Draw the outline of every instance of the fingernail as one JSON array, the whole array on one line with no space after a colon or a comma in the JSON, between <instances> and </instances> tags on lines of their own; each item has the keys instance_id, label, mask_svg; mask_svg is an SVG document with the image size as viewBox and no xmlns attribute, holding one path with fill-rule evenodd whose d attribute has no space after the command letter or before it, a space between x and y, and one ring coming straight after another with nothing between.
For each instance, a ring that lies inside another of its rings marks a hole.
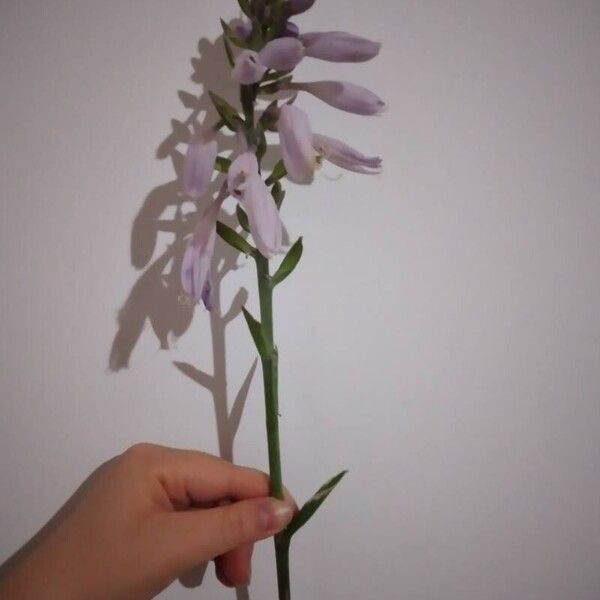
<instances>
[{"instance_id":1,"label":"fingernail","mask_svg":"<svg viewBox=\"0 0 600 600\"><path fill-rule=\"evenodd\" d=\"M277 532L281 530L287 526L293 517L293 509L288 503L271 498L266 501L259 511L259 520L261 528L266 531Z\"/></svg>"}]
</instances>

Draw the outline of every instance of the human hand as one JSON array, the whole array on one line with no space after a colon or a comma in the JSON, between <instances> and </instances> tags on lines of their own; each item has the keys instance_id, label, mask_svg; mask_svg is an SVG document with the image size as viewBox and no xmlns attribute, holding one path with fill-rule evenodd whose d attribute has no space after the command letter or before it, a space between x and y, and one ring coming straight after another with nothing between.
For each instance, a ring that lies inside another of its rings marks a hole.
<instances>
[{"instance_id":1,"label":"human hand","mask_svg":"<svg viewBox=\"0 0 600 600\"><path fill-rule=\"evenodd\" d=\"M0 569L0 597L15 600L145 600L153 597L180 575L204 562L215 559L218 578L226 585L242 585L249 582L253 542L275 535L291 521L295 507L293 500L279 501L269 497L268 475L256 470L237 466L207 454L146 444L138 444L98 468L45 527Z\"/></svg>"}]
</instances>

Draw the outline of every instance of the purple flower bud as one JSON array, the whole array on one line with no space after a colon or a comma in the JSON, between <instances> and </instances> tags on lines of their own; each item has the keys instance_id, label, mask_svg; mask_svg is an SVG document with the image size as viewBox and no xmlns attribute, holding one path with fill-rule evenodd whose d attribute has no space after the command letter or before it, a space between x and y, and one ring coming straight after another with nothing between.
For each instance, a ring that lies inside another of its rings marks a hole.
<instances>
[{"instance_id":1,"label":"purple flower bud","mask_svg":"<svg viewBox=\"0 0 600 600\"><path fill-rule=\"evenodd\" d=\"M211 181L218 149L216 140L213 139L214 132L206 132L190 140L184 161L183 174L183 184L184 192L189 196L196 199L204 195L208 189Z\"/></svg>"},{"instance_id":2,"label":"purple flower bud","mask_svg":"<svg viewBox=\"0 0 600 600\"><path fill-rule=\"evenodd\" d=\"M380 50L381 44L349 33L336 31L318 32L302 34L300 39L304 45L306 51L306 55L315 58L335 62L361 62L370 60L378 54Z\"/></svg>"},{"instance_id":3,"label":"purple flower bud","mask_svg":"<svg viewBox=\"0 0 600 600\"><path fill-rule=\"evenodd\" d=\"M246 40L250 35L252 31L252 24L248 21L244 20L240 18L235 18L230 21L230 26L234 33L242 40Z\"/></svg>"},{"instance_id":4,"label":"purple flower bud","mask_svg":"<svg viewBox=\"0 0 600 600\"><path fill-rule=\"evenodd\" d=\"M368 157L339 140L326 136L318 134L313 134L313 146L320 156L328 160L339 167L362 174L375 174L381 171L382 158L378 157Z\"/></svg>"},{"instance_id":5,"label":"purple flower bud","mask_svg":"<svg viewBox=\"0 0 600 600\"><path fill-rule=\"evenodd\" d=\"M281 37L267 43L258 55L258 59L261 64L276 71L291 71L304 58L304 46L297 38L289 37Z\"/></svg>"},{"instance_id":6,"label":"purple flower bud","mask_svg":"<svg viewBox=\"0 0 600 600\"><path fill-rule=\"evenodd\" d=\"M290 0L289 7L289 11L291 15L299 14L304 12L310 9L314 5L315 0Z\"/></svg>"},{"instance_id":7,"label":"purple flower bud","mask_svg":"<svg viewBox=\"0 0 600 600\"><path fill-rule=\"evenodd\" d=\"M227 180L228 191L239 199L248 216L250 231L258 249L265 257L270 258L282 250L282 233L283 227L277 207L269 190L259 174L257 158L253 152L248 151L239 155L230 166Z\"/></svg>"},{"instance_id":8,"label":"purple flower bud","mask_svg":"<svg viewBox=\"0 0 600 600\"><path fill-rule=\"evenodd\" d=\"M297 25L290 21L286 21L283 29L279 37L295 37L295 38L299 37L299 29Z\"/></svg>"},{"instance_id":9,"label":"purple flower bud","mask_svg":"<svg viewBox=\"0 0 600 600\"><path fill-rule=\"evenodd\" d=\"M352 113L363 115L375 115L381 113L386 107L385 103L371 91L365 88L349 82L339 81L316 81L318 82L294 83L288 83L284 88L306 91L330 105L336 108Z\"/></svg>"},{"instance_id":10,"label":"purple flower bud","mask_svg":"<svg viewBox=\"0 0 600 600\"><path fill-rule=\"evenodd\" d=\"M236 58L231 75L233 80L240 84L249 85L260 81L267 69L259 60L258 55L255 51L249 50L243 50Z\"/></svg>"},{"instance_id":11,"label":"purple flower bud","mask_svg":"<svg viewBox=\"0 0 600 600\"><path fill-rule=\"evenodd\" d=\"M308 118L305 112L295 106L286 104L280 108L280 115L278 125L281 153L290 180L300 184L311 183L314 177L314 172L317 166L317 157L312 142L313 138Z\"/></svg>"},{"instance_id":12,"label":"purple flower bud","mask_svg":"<svg viewBox=\"0 0 600 600\"><path fill-rule=\"evenodd\" d=\"M198 303L202 301L208 310L212 310L212 300L211 295L213 287L212 280L212 265L216 236L216 219L222 203L229 194L224 185L215 199L205 210L199 220L193 235L184 253L181 269L181 279L183 288L187 295Z\"/></svg>"}]
</instances>

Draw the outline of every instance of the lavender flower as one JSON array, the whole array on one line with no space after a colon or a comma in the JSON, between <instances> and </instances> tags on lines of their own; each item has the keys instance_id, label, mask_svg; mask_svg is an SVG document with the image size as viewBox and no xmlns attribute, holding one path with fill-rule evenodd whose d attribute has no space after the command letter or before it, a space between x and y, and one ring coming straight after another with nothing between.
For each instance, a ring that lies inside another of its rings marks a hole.
<instances>
[{"instance_id":1,"label":"lavender flower","mask_svg":"<svg viewBox=\"0 0 600 600\"><path fill-rule=\"evenodd\" d=\"M248 179L242 198L242 205L248 215L249 225L253 238L260 253L267 258L271 258L275 255L282 252L283 227L277 206L268 188L258 173Z\"/></svg>"},{"instance_id":2,"label":"lavender flower","mask_svg":"<svg viewBox=\"0 0 600 600\"><path fill-rule=\"evenodd\" d=\"M324 135L314 134L312 140L314 149L318 152L319 156L344 169L363 174L375 174L381 171L382 158L378 157L368 157L339 140Z\"/></svg>"},{"instance_id":3,"label":"lavender flower","mask_svg":"<svg viewBox=\"0 0 600 600\"><path fill-rule=\"evenodd\" d=\"M223 186L214 200L205 210L199 220L193 235L184 253L181 269L181 280L184 291L197 302L202 301L208 310L212 310L212 300L211 296L213 287L212 278L212 265L216 236L216 219L222 203L229 194L227 188Z\"/></svg>"},{"instance_id":4,"label":"lavender flower","mask_svg":"<svg viewBox=\"0 0 600 600\"><path fill-rule=\"evenodd\" d=\"M349 82L339 81L319 81L315 82L295 83L291 82L286 84L285 89L301 90L310 93L333 107L352 113L363 115L373 115L381 113L385 108L385 103L371 91L365 88Z\"/></svg>"},{"instance_id":5,"label":"lavender flower","mask_svg":"<svg viewBox=\"0 0 600 600\"><path fill-rule=\"evenodd\" d=\"M303 59L305 54L304 47L301 41L293 37L281 37L267 43L258 55L258 59L261 64L271 69L278 71L290 71L296 67L299 62Z\"/></svg>"},{"instance_id":6,"label":"lavender flower","mask_svg":"<svg viewBox=\"0 0 600 600\"><path fill-rule=\"evenodd\" d=\"M206 132L195 137L190 141L184 161L183 174L183 182L184 192L189 196L195 199L202 197L206 192L210 184L218 149L216 140L214 138L214 132Z\"/></svg>"},{"instance_id":7,"label":"lavender flower","mask_svg":"<svg viewBox=\"0 0 600 600\"><path fill-rule=\"evenodd\" d=\"M251 233L258 249L263 256L269 258L282 251L282 239L283 227L277 207L269 190L259 173L257 160L254 152L248 151L239 155L230 166L228 174L227 184L229 192L239 199L247 214Z\"/></svg>"},{"instance_id":8,"label":"lavender flower","mask_svg":"<svg viewBox=\"0 0 600 600\"><path fill-rule=\"evenodd\" d=\"M244 50L236 57L234 65L231 75L233 80L240 84L247 85L259 82L268 68L260 62L258 53L252 50Z\"/></svg>"},{"instance_id":9,"label":"lavender flower","mask_svg":"<svg viewBox=\"0 0 600 600\"><path fill-rule=\"evenodd\" d=\"M381 44L349 33L337 31L330 31L328 32L318 32L302 34L300 38L305 48L306 55L315 58L335 62L362 62L367 61L375 57L379 53Z\"/></svg>"},{"instance_id":10,"label":"lavender flower","mask_svg":"<svg viewBox=\"0 0 600 600\"><path fill-rule=\"evenodd\" d=\"M290 180L302 184L311 183L314 177L314 172L317 166L317 156L313 146L313 137L308 118L305 112L295 106L286 104L280 108L280 113L278 125L281 153Z\"/></svg>"}]
</instances>

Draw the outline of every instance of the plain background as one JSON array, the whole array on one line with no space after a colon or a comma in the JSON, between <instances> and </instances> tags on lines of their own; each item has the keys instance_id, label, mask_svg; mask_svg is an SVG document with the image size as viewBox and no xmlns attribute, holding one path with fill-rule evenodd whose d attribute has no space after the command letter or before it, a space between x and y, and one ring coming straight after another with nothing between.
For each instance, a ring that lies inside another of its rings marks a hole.
<instances>
[{"instance_id":1,"label":"plain background","mask_svg":"<svg viewBox=\"0 0 600 600\"><path fill-rule=\"evenodd\" d=\"M600 597L600 109L600 7L598 0L528 1L372 1L347 3L318 0L314 9L296 20L304 31L339 28L383 41L381 58L365 65L334 65L307 59L298 69L298 79L348 78L376 90L390 105L381 119L344 114L305 96L298 103L310 113L313 128L385 158L385 172L379 177L359 177L328 166L309 190L290 185L282 214L291 237L304 235L305 255L298 270L276 293L276 329L281 355L282 432L286 482L300 502L342 467L351 472L296 541L292 552L295 599L596 600ZM150 193L178 192L172 161L156 158L157 147L172 132L171 119L185 120L190 113L179 100L178 89L199 95L203 88L190 80L199 39L219 36L218 16L236 17L236 3L211 0L3 0L0 4L1 300L0 323L0 561L39 528L94 466L139 440L219 452L212 396L172 363L177 361L211 373L213 356L208 314L198 308L191 325L159 330L173 303L156 317L158 333L147 322L125 368L115 373L108 368L119 312L142 273L130 261L131 224ZM266 467L260 378L256 372L233 448L237 462ZM244 323L238 317L225 330L230 406L255 356ZM275 598L271 544L262 544L256 551L251 599ZM241 285L247 289L250 309L257 310L253 267L243 261L222 283L224 311ZM211 569L199 591L174 584L161 599L236 597L218 586ZM170 280L167 274L158 288L138 293L132 310L151 311ZM224 69L216 49L201 67L211 76ZM159 233L152 261L161 256L174 237L167 231ZM153 216L172 220L172 207Z\"/></svg>"}]
</instances>

